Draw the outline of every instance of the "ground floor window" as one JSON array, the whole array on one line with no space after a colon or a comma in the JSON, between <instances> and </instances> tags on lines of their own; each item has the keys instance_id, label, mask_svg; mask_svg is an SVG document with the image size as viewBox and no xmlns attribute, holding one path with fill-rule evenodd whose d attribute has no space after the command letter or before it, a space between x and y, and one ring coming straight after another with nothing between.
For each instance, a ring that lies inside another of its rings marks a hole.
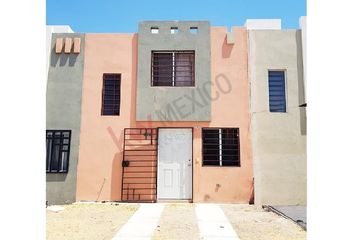
<instances>
[{"instance_id":1,"label":"ground floor window","mask_svg":"<svg viewBox=\"0 0 354 240\"><path fill-rule=\"evenodd\" d=\"M70 147L71 134L71 130L47 130L46 133L46 173L64 173L68 172L69 159Z\"/></svg>"},{"instance_id":2,"label":"ground floor window","mask_svg":"<svg viewBox=\"0 0 354 240\"><path fill-rule=\"evenodd\" d=\"M240 166L240 156L239 133L239 128L202 128L202 143L203 151L202 149L203 161L203 166Z\"/></svg>"}]
</instances>

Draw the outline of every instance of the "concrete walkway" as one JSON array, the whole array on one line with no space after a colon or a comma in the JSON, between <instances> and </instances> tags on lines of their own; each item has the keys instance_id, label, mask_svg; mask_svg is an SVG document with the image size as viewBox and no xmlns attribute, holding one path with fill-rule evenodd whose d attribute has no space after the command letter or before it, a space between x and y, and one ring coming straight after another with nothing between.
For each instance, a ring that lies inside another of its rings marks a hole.
<instances>
[{"instance_id":1,"label":"concrete walkway","mask_svg":"<svg viewBox=\"0 0 354 240\"><path fill-rule=\"evenodd\" d=\"M216 204L197 204L195 209L197 217L198 225L201 239L210 240L239 240L238 236L231 225L229 221L226 217L222 209Z\"/></svg>"},{"instance_id":2,"label":"concrete walkway","mask_svg":"<svg viewBox=\"0 0 354 240\"><path fill-rule=\"evenodd\" d=\"M199 231L199 239L208 240L239 240L238 236L231 225L229 221L226 217L222 209L216 204L196 204L195 211L197 219ZM114 240L147 240L151 239L165 205L160 203L153 204L142 204L138 210L119 231L113 239Z\"/></svg>"},{"instance_id":3,"label":"concrete walkway","mask_svg":"<svg viewBox=\"0 0 354 240\"><path fill-rule=\"evenodd\" d=\"M112 240L149 240L152 236L159 220L161 214L164 208L164 204L156 203L152 204L140 204L140 208L136 212L128 221L119 231Z\"/></svg>"},{"instance_id":4,"label":"concrete walkway","mask_svg":"<svg viewBox=\"0 0 354 240\"><path fill-rule=\"evenodd\" d=\"M306 240L306 232L291 221L276 214L262 210L257 210L255 206L251 205L233 204L189 203L185 204L181 203L146 203L140 204L139 208L119 230L113 238L113 240L159 240L163 239L167 240L238 240L242 239L257 240L280 240L284 239L291 240Z\"/></svg>"}]
</instances>

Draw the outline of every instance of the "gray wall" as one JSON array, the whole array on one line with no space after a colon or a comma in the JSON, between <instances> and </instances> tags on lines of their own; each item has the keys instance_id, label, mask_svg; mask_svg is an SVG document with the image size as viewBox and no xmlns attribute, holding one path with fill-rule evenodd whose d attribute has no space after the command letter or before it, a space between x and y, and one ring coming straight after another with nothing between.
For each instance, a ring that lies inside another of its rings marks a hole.
<instances>
[{"instance_id":1,"label":"gray wall","mask_svg":"<svg viewBox=\"0 0 354 240\"><path fill-rule=\"evenodd\" d=\"M201 96L210 95L211 91L210 58L210 24L206 21L148 21L139 23L138 42L138 70L136 121L145 121L149 120L156 121L211 121L211 105L210 98L201 100ZM195 87L151 87L151 50L195 50ZM170 27L178 27L179 31L177 34L170 34ZM198 34L193 34L189 32L190 27L198 27ZM159 27L159 34L151 34L151 27ZM191 99L204 103L196 106Z\"/></svg>"},{"instance_id":2,"label":"gray wall","mask_svg":"<svg viewBox=\"0 0 354 240\"><path fill-rule=\"evenodd\" d=\"M46 196L49 204L60 204L74 202L76 195L76 181L80 131L81 111L82 82L83 76L84 48L84 35L75 33L53 33L52 40L50 62L47 85L46 102L46 127L48 130L65 129L72 130L69 163L69 168L68 173L46 173ZM55 54L55 42L57 37L81 37L81 49L79 54L72 53L68 54L63 53Z\"/></svg>"},{"instance_id":3,"label":"gray wall","mask_svg":"<svg viewBox=\"0 0 354 240\"><path fill-rule=\"evenodd\" d=\"M306 204L306 145L306 121L303 109L298 107L303 97L303 77L302 60L301 35L299 30L249 30L249 71L251 90L252 134L255 187L255 203L258 205L273 205ZM286 79L287 113L269 113L268 90L268 70L286 70Z\"/></svg>"}]
</instances>

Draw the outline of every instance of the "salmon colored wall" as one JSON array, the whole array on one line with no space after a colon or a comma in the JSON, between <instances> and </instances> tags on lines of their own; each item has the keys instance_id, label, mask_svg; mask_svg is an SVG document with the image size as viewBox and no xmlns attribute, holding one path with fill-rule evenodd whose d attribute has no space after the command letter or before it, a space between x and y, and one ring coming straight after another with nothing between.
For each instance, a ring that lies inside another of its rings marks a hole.
<instances>
[{"instance_id":1,"label":"salmon colored wall","mask_svg":"<svg viewBox=\"0 0 354 240\"><path fill-rule=\"evenodd\" d=\"M212 93L219 92L219 98L212 102L212 120L209 127L238 127L240 135L241 167L201 167L201 132L196 130L194 142L195 147L194 154L194 159L200 162L194 165L194 202L227 202L248 203L252 194L252 183L253 175L251 150L250 127L249 96L247 61L247 32L245 28L241 27L234 27L232 32L234 33L235 44L231 45L226 44L226 39L227 27L211 27L211 76L213 84L212 89ZM231 84L230 91L222 92L221 89L228 90L225 78ZM217 82L223 82L218 89Z\"/></svg>"},{"instance_id":2,"label":"salmon colored wall","mask_svg":"<svg viewBox=\"0 0 354 240\"><path fill-rule=\"evenodd\" d=\"M212 96L219 99L212 101L212 122L135 122L135 103L137 48L137 34L86 34L85 65L84 74L80 153L79 158L77 186L77 201L83 200L96 201L121 199L121 168L123 141L123 129L130 127L193 127L193 202L225 202L248 203L252 194L252 180L253 176L250 135L249 128L250 123L249 106L249 92L247 74L247 36L245 28L232 28L236 42L234 45L226 45L226 27L211 27L211 52ZM201 127L236 127L240 128L241 167L201 167ZM121 116L100 116L101 103L102 73L122 73L121 88ZM231 86L224 81L226 77ZM221 90L227 90L224 94ZM219 78L219 88L217 82Z\"/></svg>"},{"instance_id":3,"label":"salmon colored wall","mask_svg":"<svg viewBox=\"0 0 354 240\"><path fill-rule=\"evenodd\" d=\"M132 68L136 63L136 58L137 34L86 34L85 41L85 52L84 73L82 102L81 129L81 135L77 181L77 201L82 200L96 201L107 200L120 200L121 163L122 157L122 150L123 143L121 134L123 129L130 126L130 120L131 110L135 108L131 100L134 95L132 89L132 83L136 81L136 68ZM102 80L103 73L121 73L121 107L120 116L101 116Z\"/></svg>"}]
</instances>

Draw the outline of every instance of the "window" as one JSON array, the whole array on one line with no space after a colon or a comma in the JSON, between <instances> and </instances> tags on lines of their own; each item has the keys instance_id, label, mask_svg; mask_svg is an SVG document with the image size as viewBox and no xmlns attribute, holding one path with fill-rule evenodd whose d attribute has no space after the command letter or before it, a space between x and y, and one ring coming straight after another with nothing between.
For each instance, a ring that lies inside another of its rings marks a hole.
<instances>
[{"instance_id":1,"label":"window","mask_svg":"<svg viewBox=\"0 0 354 240\"><path fill-rule=\"evenodd\" d=\"M68 173L69 156L70 150L71 130L47 130L46 133L46 173Z\"/></svg>"},{"instance_id":2,"label":"window","mask_svg":"<svg viewBox=\"0 0 354 240\"><path fill-rule=\"evenodd\" d=\"M171 34L177 34L179 30L178 31L178 27L171 27L170 31L171 29Z\"/></svg>"},{"instance_id":3,"label":"window","mask_svg":"<svg viewBox=\"0 0 354 240\"><path fill-rule=\"evenodd\" d=\"M171 52L161 51L152 51L151 75L152 82L152 86L170 86L177 87L190 86L194 86L195 70L194 61L195 63L195 56L194 51L175 51Z\"/></svg>"},{"instance_id":4,"label":"window","mask_svg":"<svg viewBox=\"0 0 354 240\"><path fill-rule=\"evenodd\" d=\"M195 34L199 33L198 32L198 27L190 27L190 33Z\"/></svg>"},{"instance_id":5,"label":"window","mask_svg":"<svg viewBox=\"0 0 354 240\"><path fill-rule=\"evenodd\" d=\"M152 34L158 34L159 32L159 28L157 27L151 27L151 29L150 29Z\"/></svg>"},{"instance_id":6,"label":"window","mask_svg":"<svg viewBox=\"0 0 354 240\"><path fill-rule=\"evenodd\" d=\"M269 106L270 112L286 112L286 105L285 84L285 72L283 71L268 71L269 96Z\"/></svg>"},{"instance_id":7,"label":"window","mask_svg":"<svg viewBox=\"0 0 354 240\"><path fill-rule=\"evenodd\" d=\"M240 166L240 156L239 133L239 128L202 128L203 154L203 166Z\"/></svg>"},{"instance_id":8,"label":"window","mask_svg":"<svg viewBox=\"0 0 354 240\"><path fill-rule=\"evenodd\" d=\"M103 81L102 98L102 102L101 115L120 115L120 91L121 75L119 74L103 74Z\"/></svg>"}]
</instances>

